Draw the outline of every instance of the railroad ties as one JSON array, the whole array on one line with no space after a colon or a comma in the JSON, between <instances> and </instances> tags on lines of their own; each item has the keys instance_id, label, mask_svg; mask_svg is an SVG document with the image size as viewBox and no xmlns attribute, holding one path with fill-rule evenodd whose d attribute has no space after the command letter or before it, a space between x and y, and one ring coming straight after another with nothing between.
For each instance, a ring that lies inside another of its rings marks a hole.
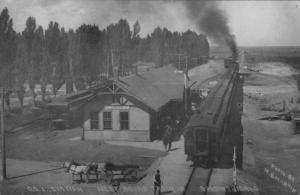
<instances>
[{"instance_id":1,"label":"railroad ties","mask_svg":"<svg viewBox=\"0 0 300 195\"><path fill-rule=\"evenodd\" d=\"M184 195L206 195L208 191L208 188L212 172L213 169L211 168L207 169L201 168L194 168L190 177L184 193Z\"/></svg>"}]
</instances>

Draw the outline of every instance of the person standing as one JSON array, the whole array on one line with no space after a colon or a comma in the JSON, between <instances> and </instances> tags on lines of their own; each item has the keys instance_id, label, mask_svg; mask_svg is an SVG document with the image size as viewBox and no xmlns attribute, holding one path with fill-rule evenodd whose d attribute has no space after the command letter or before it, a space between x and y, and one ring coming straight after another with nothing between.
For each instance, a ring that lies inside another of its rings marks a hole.
<instances>
[{"instance_id":1,"label":"person standing","mask_svg":"<svg viewBox=\"0 0 300 195\"><path fill-rule=\"evenodd\" d=\"M173 136L173 130L171 127L170 129L168 143L168 151L170 151L172 146Z\"/></svg>"},{"instance_id":2,"label":"person standing","mask_svg":"<svg viewBox=\"0 0 300 195\"><path fill-rule=\"evenodd\" d=\"M161 188L162 182L160 176L160 170L157 170L155 175L154 182L154 195L155 195L157 194L157 190L158 190L158 194L160 194L161 192Z\"/></svg>"},{"instance_id":3,"label":"person standing","mask_svg":"<svg viewBox=\"0 0 300 195\"><path fill-rule=\"evenodd\" d=\"M166 124L163 138L162 140L165 148L166 153L168 150L168 145L169 147L169 151L171 147L170 141L171 143L171 132L172 134L171 130L171 126L168 124Z\"/></svg>"},{"instance_id":4,"label":"person standing","mask_svg":"<svg viewBox=\"0 0 300 195\"><path fill-rule=\"evenodd\" d=\"M168 141L168 151L171 151L172 143L175 139L176 129L177 125L176 120L174 125L174 123L171 119L169 123L169 127L168 136L169 136Z\"/></svg>"}]
</instances>

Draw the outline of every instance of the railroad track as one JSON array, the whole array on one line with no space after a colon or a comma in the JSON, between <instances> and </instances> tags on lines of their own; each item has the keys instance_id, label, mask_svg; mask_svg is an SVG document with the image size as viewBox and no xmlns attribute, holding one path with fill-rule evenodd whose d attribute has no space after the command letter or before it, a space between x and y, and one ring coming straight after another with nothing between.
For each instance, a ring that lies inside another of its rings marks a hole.
<instances>
[{"instance_id":1,"label":"railroad track","mask_svg":"<svg viewBox=\"0 0 300 195\"><path fill-rule=\"evenodd\" d=\"M193 168L192 172L188 180L187 184L183 193L183 195L203 195L220 194L224 194L226 193L225 186L218 186L210 185L211 181L212 171L213 173L213 168L206 169L202 168ZM240 189L242 194L245 195L257 195L260 193L257 191L249 191L247 190L243 191L243 189L239 188ZM247 185L244 185L245 186L247 187ZM244 186L243 185L239 185L242 186Z\"/></svg>"},{"instance_id":2,"label":"railroad track","mask_svg":"<svg viewBox=\"0 0 300 195\"><path fill-rule=\"evenodd\" d=\"M202 168L193 168L192 172L188 180L188 182L185 188L183 195L207 195L210 181L213 170L213 168L206 169Z\"/></svg>"}]
</instances>

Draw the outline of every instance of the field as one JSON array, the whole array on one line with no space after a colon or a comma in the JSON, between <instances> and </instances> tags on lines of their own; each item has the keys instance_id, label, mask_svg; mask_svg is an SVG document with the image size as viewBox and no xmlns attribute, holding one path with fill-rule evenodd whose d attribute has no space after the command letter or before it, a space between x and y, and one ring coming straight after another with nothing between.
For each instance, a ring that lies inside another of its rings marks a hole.
<instances>
[{"instance_id":1,"label":"field","mask_svg":"<svg viewBox=\"0 0 300 195\"><path fill-rule=\"evenodd\" d=\"M300 71L281 61L273 62L265 61L251 64L249 61L247 66L251 66L253 71L249 71L249 76L245 76L244 91L244 111L243 118L244 140L245 144L244 151L244 171L249 175L255 179L257 185L260 190L260 194L265 195L271 194L276 195L281 195L296 194L300 189L300 184L298 181L300 174L298 167L300 158L299 154L300 148L300 136L294 134L294 127L292 122L280 120L271 121L257 120L262 117L271 116L291 110L299 107L299 93L297 89L297 85L293 75L298 74ZM287 102L284 108L283 101ZM293 190L297 191L294 194Z\"/></svg>"}]
</instances>

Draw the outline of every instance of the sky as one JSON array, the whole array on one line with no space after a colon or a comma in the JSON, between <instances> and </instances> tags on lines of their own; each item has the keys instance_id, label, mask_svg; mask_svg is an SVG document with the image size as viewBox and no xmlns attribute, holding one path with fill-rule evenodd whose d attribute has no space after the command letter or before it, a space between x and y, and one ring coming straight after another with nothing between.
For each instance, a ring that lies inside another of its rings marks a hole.
<instances>
[{"instance_id":1,"label":"sky","mask_svg":"<svg viewBox=\"0 0 300 195\"><path fill-rule=\"evenodd\" d=\"M30 16L36 17L37 24L47 28L50 21L57 21L59 24L67 29L71 28L75 29L82 24L96 24L101 29L105 28L108 24L117 22L121 18L126 18L132 27L137 19L141 26L141 36L144 36L152 32L154 28L158 26L167 28L172 31L185 31L189 29L202 33L196 28L196 24L188 18L187 10L181 1L177 0L0 0L0 9L7 7L14 22L14 27L17 32L21 32L24 28L26 19ZM220 8L224 10L227 15L232 34L234 34L238 45L241 46L300 46L300 1L236 1L222 1L218 3Z\"/></svg>"}]
</instances>

